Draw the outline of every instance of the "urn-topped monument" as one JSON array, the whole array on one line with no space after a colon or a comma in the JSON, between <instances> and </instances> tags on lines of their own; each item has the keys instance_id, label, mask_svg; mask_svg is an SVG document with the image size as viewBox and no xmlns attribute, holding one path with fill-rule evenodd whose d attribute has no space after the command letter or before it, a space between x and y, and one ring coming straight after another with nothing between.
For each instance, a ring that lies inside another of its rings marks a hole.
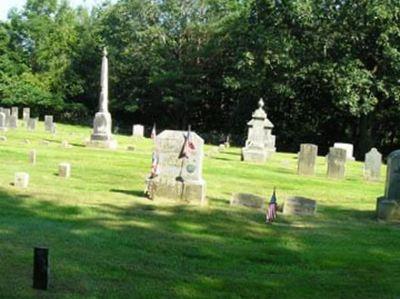
<instances>
[{"instance_id":1,"label":"urn-topped monument","mask_svg":"<svg viewBox=\"0 0 400 299\"><path fill-rule=\"evenodd\" d=\"M378 198L377 203L377 215L378 219L386 220L391 221L400 221L400 150L396 150L389 155L387 161L387 174L386 181L385 192L384 196Z\"/></svg>"},{"instance_id":2,"label":"urn-topped monument","mask_svg":"<svg viewBox=\"0 0 400 299\"><path fill-rule=\"evenodd\" d=\"M113 137L111 133L112 124L112 120L111 115L108 110L108 66L107 51L104 47L103 54L101 72L101 91L99 101L99 112L96 113L93 123L93 132L87 145L89 146L115 149L117 146L117 141Z\"/></svg>"},{"instance_id":3,"label":"urn-topped monument","mask_svg":"<svg viewBox=\"0 0 400 299\"><path fill-rule=\"evenodd\" d=\"M248 135L245 146L242 150L242 160L246 161L262 163L266 161L276 150L275 145L275 136L271 134L274 126L271 121L267 117L267 115L263 108L264 106L264 102L261 98L258 103L259 108L253 112L252 116L252 120L248 121Z\"/></svg>"}]
</instances>

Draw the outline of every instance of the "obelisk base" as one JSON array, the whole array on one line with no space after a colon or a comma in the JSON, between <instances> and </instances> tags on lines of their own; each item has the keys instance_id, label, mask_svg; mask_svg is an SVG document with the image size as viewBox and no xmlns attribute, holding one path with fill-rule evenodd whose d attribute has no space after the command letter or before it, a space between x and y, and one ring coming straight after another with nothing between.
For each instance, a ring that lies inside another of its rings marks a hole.
<instances>
[{"instance_id":1,"label":"obelisk base","mask_svg":"<svg viewBox=\"0 0 400 299\"><path fill-rule=\"evenodd\" d=\"M116 140L113 137L111 133L111 126L112 122L110 112L97 112L93 124L93 132L90 138L90 140L85 144L89 147L116 149L118 145Z\"/></svg>"}]
</instances>

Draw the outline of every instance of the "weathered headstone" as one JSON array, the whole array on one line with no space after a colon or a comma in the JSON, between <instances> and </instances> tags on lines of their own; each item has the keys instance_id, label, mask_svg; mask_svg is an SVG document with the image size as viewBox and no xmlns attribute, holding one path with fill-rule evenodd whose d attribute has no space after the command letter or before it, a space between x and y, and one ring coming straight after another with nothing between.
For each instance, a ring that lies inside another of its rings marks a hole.
<instances>
[{"instance_id":1,"label":"weathered headstone","mask_svg":"<svg viewBox=\"0 0 400 299\"><path fill-rule=\"evenodd\" d=\"M36 150L31 150L29 153L29 160L30 164L31 164L35 165L36 163L37 154L36 156Z\"/></svg>"},{"instance_id":2,"label":"weathered headstone","mask_svg":"<svg viewBox=\"0 0 400 299\"><path fill-rule=\"evenodd\" d=\"M301 144L300 149L300 151L298 155L298 174L301 175L314 175L315 173L315 169L316 161L318 150L318 146L313 144Z\"/></svg>"},{"instance_id":3,"label":"weathered headstone","mask_svg":"<svg viewBox=\"0 0 400 299\"><path fill-rule=\"evenodd\" d=\"M261 196L256 195L247 193L234 193L231 199L230 204L231 205L237 205L258 209L263 209L265 208L265 204L266 198Z\"/></svg>"},{"instance_id":4,"label":"weathered headstone","mask_svg":"<svg viewBox=\"0 0 400 299\"><path fill-rule=\"evenodd\" d=\"M354 149L353 144L345 143L334 143L334 147L337 148L345 149L346 151L346 157L348 161L353 161L356 159L353 156L353 151Z\"/></svg>"},{"instance_id":5,"label":"weathered headstone","mask_svg":"<svg viewBox=\"0 0 400 299\"><path fill-rule=\"evenodd\" d=\"M259 163L264 163L271 154L276 151L275 146L275 137L271 133L273 125L269 119L268 121L267 115L263 109L264 103L262 99L258 102L259 107L252 115L252 120L248 122L248 135L245 146L242 150L242 160L247 161Z\"/></svg>"},{"instance_id":6,"label":"weathered headstone","mask_svg":"<svg viewBox=\"0 0 400 299\"><path fill-rule=\"evenodd\" d=\"M222 152L226 149L225 144L220 144L218 147L218 151L221 152Z\"/></svg>"},{"instance_id":7,"label":"weathered headstone","mask_svg":"<svg viewBox=\"0 0 400 299\"><path fill-rule=\"evenodd\" d=\"M51 115L45 115L44 123L45 129L45 131L50 132L52 131L53 123L53 116Z\"/></svg>"},{"instance_id":8,"label":"weathered headstone","mask_svg":"<svg viewBox=\"0 0 400 299\"><path fill-rule=\"evenodd\" d=\"M27 124L27 128L29 131L33 131L36 130L37 118L29 118Z\"/></svg>"},{"instance_id":9,"label":"weathered headstone","mask_svg":"<svg viewBox=\"0 0 400 299\"><path fill-rule=\"evenodd\" d=\"M50 129L50 133L54 135L55 133L56 135L56 124L54 123L53 122Z\"/></svg>"},{"instance_id":10,"label":"weathered headstone","mask_svg":"<svg viewBox=\"0 0 400 299\"><path fill-rule=\"evenodd\" d=\"M293 197L291 197L287 199L286 200L283 207L283 214L288 215L309 216L315 215L316 211L317 205L316 201L311 199L306 198L297 196Z\"/></svg>"},{"instance_id":11,"label":"weathered headstone","mask_svg":"<svg viewBox=\"0 0 400 299\"><path fill-rule=\"evenodd\" d=\"M18 188L27 188L29 183L29 174L24 172L17 172L16 174L15 172L14 182L14 186Z\"/></svg>"},{"instance_id":12,"label":"weathered headstone","mask_svg":"<svg viewBox=\"0 0 400 299\"><path fill-rule=\"evenodd\" d=\"M387 174L386 179L385 194L377 199L377 215L378 219L386 220L391 221L400 221L400 150L396 150L389 155L387 161Z\"/></svg>"},{"instance_id":13,"label":"weathered headstone","mask_svg":"<svg viewBox=\"0 0 400 299\"><path fill-rule=\"evenodd\" d=\"M203 159L203 152L204 140L194 132L191 132L189 138L194 147L188 150L187 157L183 157L182 152L185 142L188 142L188 133L183 131L166 130L156 136L156 144L159 174L154 178L148 180L148 194L151 199L166 198L182 201L191 202L199 202L201 205L206 204L206 183L202 177Z\"/></svg>"},{"instance_id":14,"label":"weathered headstone","mask_svg":"<svg viewBox=\"0 0 400 299\"><path fill-rule=\"evenodd\" d=\"M381 171L382 159L382 155L376 148L372 148L365 156L364 173L364 175L365 179L375 181L380 180Z\"/></svg>"},{"instance_id":15,"label":"weathered headstone","mask_svg":"<svg viewBox=\"0 0 400 299\"><path fill-rule=\"evenodd\" d=\"M137 137L143 137L144 135L144 126L139 124L135 124L137 125L133 125L132 132L132 136Z\"/></svg>"},{"instance_id":16,"label":"weathered headstone","mask_svg":"<svg viewBox=\"0 0 400 299\"><path fill-rule=\"evenodd\" d=\"M12 129L16 129L18 126L18 120L17 115L10 115L9 120L9 128Z\"/></svg>"},{"instance_id":17,"label":"weathered headstone","mask_svg":"<svg viewBox=\"0 0 400 299\"><path fill-rule=\"evenodd\" d=\"M339 179L343 179L345 175L345 166L347 158L346 157L346 150L344 149L339 148L331 147L329 153L327 157L328 166L327 175L330 178Z\"/></svg>"},{"instance_id":18,"label":"weathered headstone","mask_svg":"<svg viewBox=\"0 0 400 299\"><path fill-rule=\"evenodd\" d=\"M7 131L6 116L7 115L3 112L0 112L0 131Z\"/></svg>"},{"instance_id":19,"label":"weathered headstone","mask_svg":"<svg viewBox=\"0 0 400 299\"><path fill-rule=\"evenodd\" d=\"M27 123L30 118L30 108L25 107L24 109L23 107L23 118L24 122L26 122Z\"/></svg>"},{"instance_id":20,"label":"weathered headstone","mask_svg":"<svg viewBox=\"0 0 400 299\"><path fill-rule=\"evenodd\" d=\"M18 107L12 107L11 110L11 115L16 116L17 120L19 117L19 111Z\"/></svg>"},{"instance_id":21,"label":"weathered headstone","mask_svg":"<svg viewBox=\"0 0 400 299\"><path fill-rule=\"evenodd\" d=\"M5 113L6 119L6 126L8 127L9 125L11 113L11 109L7 108L4 108L3 111Z\"/></svg>"},{"instance_id":22,"label":"weathered headstone","mask_svg":"<svg viewBox=\"0 0 400 299\"><path fill-rule=\"evenodd\" d=\"M99 147L113 149L117 149L117 141L113 137L111 133L112 123L112 119L108 109L108 65L107 52L104 47L102 62L101 73L101 92L99 100L99 112L96 113L93 124L93 132L87 145L93 147Z\"/></svg>"},{"instance_id":23,"label":"weathered headstone","mask_svg":"<svg viewBox=\"0 0 400 299\"><path fill-rule=\"evenodd\" d=\"M59 164L59 175L60 177L69 178L71 174L71 167L70 163L66 163L64 162Z\"/></svg>"}]
</instances>

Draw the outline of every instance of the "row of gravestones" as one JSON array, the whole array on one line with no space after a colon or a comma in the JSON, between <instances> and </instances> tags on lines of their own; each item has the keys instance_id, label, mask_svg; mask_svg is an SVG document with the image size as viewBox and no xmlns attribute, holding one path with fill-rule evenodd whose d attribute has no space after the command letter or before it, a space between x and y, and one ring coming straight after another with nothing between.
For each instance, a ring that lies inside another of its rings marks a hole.
<instances>
[{"instance_id":1,"label":"row of gravestones","mask_svg":"<svg viewBox=\"0 0 400 299\"><path fill-rule=\"evenodd\" d=\"M0 107L0 131L6 131L9 129L14 129L18 128L19 111L19 107L5 108ZM30 117L30 108L23 108L23 113L22 118L28 130L35 131L38 119ZM53 119L53 115L45 115L44 122L45 120L45 130L48 132L55 133L56 129L56 126Z\"/></svg>"},{"instance_id":2,"label":"row of gravestones","mask_svg":"<svg viewBox=\"0 0 400 299\"><path fill-rule=\"evenodd\" d=\"M355 159L352 157L353 147L351 144L335 144L334 147L331 147L327 156L327 177L338 179L343 179L345 175L345 169L346 161ZM318 146L313 144L301 144L298 156L298 175L314 175L316 167L316 160L318 153ZM372 148L365 156L364 171L364 177L368 180L379 180L380 178L382 161L382 156L376 148Z\"/></svg>"}]
</instances>

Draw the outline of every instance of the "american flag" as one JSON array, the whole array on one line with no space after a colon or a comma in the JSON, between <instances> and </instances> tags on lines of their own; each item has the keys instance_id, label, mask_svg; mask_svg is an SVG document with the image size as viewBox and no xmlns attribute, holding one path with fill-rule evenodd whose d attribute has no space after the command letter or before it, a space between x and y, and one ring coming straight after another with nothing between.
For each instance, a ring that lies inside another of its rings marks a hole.
<instances>
[{"instance_id":1,"label":"american flag","mask_svg":"<svg viewBox=\"0 0 400 299\"><path fill-rule=\"evenodd\" d=\"M276 210L277 204L276 192L276 188L274 187L273 193L270 200L266 217L266 222L269 223L273 222L276 218L277 214Z\"/></svg>"},{"instance_id":2,"label":"american flag","mask_svg":"<svg viewBox=\"0 0 400 299\"><path fill-rule=\"evenodd\" d=\"M156 138L156 124L154 123L151 133L151 139L155 140Z\"/></svg>"},{"instance_id":3,"label":"american flag","mask_svg":"<svg viewBox=\"0 0 400 299\"><path fill-rule=\"evenodd\" d=\"M187 134L188 135L184 136L184 142L181 151L179 155L179 159L184 158L188 158L190 152L195 150L196 149L192 139L191 131L191 127L189 125Z\"/></svg>"}]
</instances>

